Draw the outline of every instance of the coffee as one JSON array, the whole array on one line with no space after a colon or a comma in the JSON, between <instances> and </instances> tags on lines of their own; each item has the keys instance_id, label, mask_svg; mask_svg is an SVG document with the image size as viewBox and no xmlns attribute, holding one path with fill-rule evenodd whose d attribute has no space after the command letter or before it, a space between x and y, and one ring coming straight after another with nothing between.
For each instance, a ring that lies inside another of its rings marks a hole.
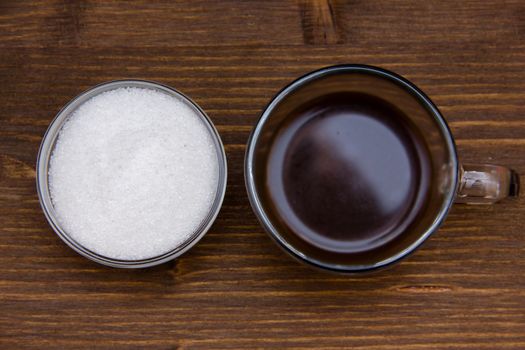
<instances>
[{"instance_id":1,"label":"coffee","mask_svg":"<svg viewBox=\"0 0 525 350\"><path fill-rule=\"evenodd\" d=\"M269 146L266 167L265 197L270 200L272 213L291 233L319 249L341 253L355 253L368 251L393 240L407 229L418 217L429 191L431 172L430 157L422 136L411 124L410 119L394 106L379 97L362 93L344 92L319 97L296 108L280 123Z\"/></svg>"},{"instance_id":2,"label":"coffee","mask_svg":"<svg viewBox=\"0 0 525 350\"><path fill-rule=\"evenodd\" d=\"M445 120L435 105L420 89L399 75L376 67L361 65L341 65L321 69L307 74L291 83L276 95L263 112L249 139L245 161L245 177L250 203L257 217L268 233L287 253L303 262L326 270L349 273L366 272L392 265L410 254L435 232L443 221L454 201L465 203L493 203L518 193L518 176L510 169L500 166L459 164L453 139Z\"/></svg>"}]
</instances>

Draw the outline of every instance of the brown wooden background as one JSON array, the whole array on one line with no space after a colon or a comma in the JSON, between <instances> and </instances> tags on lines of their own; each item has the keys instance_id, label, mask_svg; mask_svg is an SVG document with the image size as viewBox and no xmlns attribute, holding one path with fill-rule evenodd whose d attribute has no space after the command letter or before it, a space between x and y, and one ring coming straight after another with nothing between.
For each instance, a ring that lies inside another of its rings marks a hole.
<instances>
[{"instance_id":1,"label":"brown wooden background","mask_svg":"<svg viewBox=\"0 0 525 350\"><path fill-rule=\"evenodd\" d=\"M513 167L525 175L525 1L491 1L379 1L371 0L339 1L134 1L125 3L106 1L0 1L0 348L64 349L68 348L149 349L263 348L448 349L525 349L525 199L509 201L493 206L455 206L444 226L415 255L389 271L358 278L322 273L296 263L277 248L258 225L245 195L242 167L246 139L262 108L279 89L299 75L327 65L343 63L364 63L382 66L406 76L430 95L450 122L462 160L473 162L492 162ZM63 104L88 87L104 81L122 78L148 78L176 87L196 100L214 120L225 142L229 164L229 182L224 206L212 230L193 250L177 261L147 270L126 271L102 267L77 255L59 240L48 225L40 209L35 189L35 163L38 146L48 124Z\"/></svg>"}]
</instances>

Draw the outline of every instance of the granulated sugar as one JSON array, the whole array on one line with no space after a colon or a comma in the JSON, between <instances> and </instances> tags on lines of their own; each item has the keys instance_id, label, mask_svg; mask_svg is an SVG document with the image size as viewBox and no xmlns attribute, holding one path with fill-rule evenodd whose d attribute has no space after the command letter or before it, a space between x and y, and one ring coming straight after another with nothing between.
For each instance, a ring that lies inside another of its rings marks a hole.
<instances>
[{"instance_id":1,"label":"granulated sugar","mask_svg":"<svg viewBox=\"0 0 525 350\"><path fill-rule=\"evenodd\" d=\"M139 88L119 88L98 95L85 102L72 114L61 130L50 161L49 180L51 198L62 228L75 240L83 246L97 253L110 258L129 260L137 260L158 256L179 246L197 229L209 212L217 191L218 179L218 160L212 137L203 120L189 107L174 97L154 90Z\"/></svg>"}]
</instances>

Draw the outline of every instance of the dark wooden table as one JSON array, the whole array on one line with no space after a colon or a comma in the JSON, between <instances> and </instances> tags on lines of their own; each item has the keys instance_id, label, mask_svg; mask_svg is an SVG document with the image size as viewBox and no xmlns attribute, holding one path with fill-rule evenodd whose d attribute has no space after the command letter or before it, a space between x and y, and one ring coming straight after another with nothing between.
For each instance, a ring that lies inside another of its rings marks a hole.
<instances>
[{"instance_id":1,"label":"dark wooden table","mask_svg":"<svg viewBox=\"0 0 525 350\"><path fill-rule=\"evenodd\" d=\"M382 66L402 74L425 90L447 117L463 161L508 165L525 175L525 1L491 1L251 1L125 2L43 0L39 1L0 1L0 349L30 348L35 349L103 348L114 349L276 348L435 349L525 349L525 199L510 200L493 206L455 206L443 227L417 253L389 271L358 278L323 273L305 267L286 256L265 234L252 213L245 192L242 166L246 139L262 108L281 87L304 73L330 64L363 63ZM119 78L140 78L154 80L176 87L196 100L210 115L225 142L229 165L229 183L224 205L215 225L201 242L181 259L151 269L132 271L107 268L91 262L69 249L50 229L39 206L35 188L35 161L41 137L59 108L83 90L98 83Z\"/></svg>"}]
</instances>

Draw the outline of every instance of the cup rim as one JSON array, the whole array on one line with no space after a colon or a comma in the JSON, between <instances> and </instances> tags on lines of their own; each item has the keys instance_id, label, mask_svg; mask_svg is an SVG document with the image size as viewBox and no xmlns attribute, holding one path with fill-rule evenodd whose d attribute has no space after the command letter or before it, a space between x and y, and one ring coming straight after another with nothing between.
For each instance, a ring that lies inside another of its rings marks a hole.
<instances>
[{"instance_id":1,"label":"cup rim","mask_svg":"<svg viewBox=\"0 0 525 350\"><path fill-rule=\"evenodd\" d=\"M121 79L103 82L85 90L73 98L61 108L50 123L41 141L37 157L36 168L36 187L40 205L48 222L57 235L71 248L79 254L102 265L121 268L144 268L158 265L179 257L190 249L208 232L219 213L225 196L227 181L227 161L224 146L217 130L211 119L197 103L181 92L167 85L150 80L134 79ZM189 239L179 246L161 255L149 258L137 260L115 259L97 253L85 247L73 239L60 225L53 207L49 191L48 168L51 155L57 138L62 127L74 110L91 98L104 92L116 89L121 87L135 87L151 89L165 93L184 103L194 111L204 122L213 140L217 156L219 171L216 194L208 214Z\"/></svg>"},{"instance_id":2,"label":"cup rim","mask_svg":"<svg viewBox=\"0 0 525 350\"><path fill-rule=\"evenodd\" d=\"M418 249L441 225L445 219L454 201L459 183L459 163L455 143L450 129L440 111L427 95L414 84L403 77L385 69L369 65L357 64L341 64L322 68L305 74L290 83L278 92L264 109L250 135L247 144L244 165L245 184L250 204L258 220L269 235L284 251L297 260L322 270L350 274L369 272L385 268L403 259ZM294 247L286 241L272 223L262 206L255 183L253 169L254 156L256 145L263 127L273 111L288 94L310 82L326 75L346 72L360 72L375 75L388 79L404 87L411 93L428 109L438 125L444 136L447 148L451 155L452 171L453 178L451 182L442 205L433 223L408 247L387 258L373 264L353 265L332 264L311 258Z\"/></svg>"}]
</instances>

